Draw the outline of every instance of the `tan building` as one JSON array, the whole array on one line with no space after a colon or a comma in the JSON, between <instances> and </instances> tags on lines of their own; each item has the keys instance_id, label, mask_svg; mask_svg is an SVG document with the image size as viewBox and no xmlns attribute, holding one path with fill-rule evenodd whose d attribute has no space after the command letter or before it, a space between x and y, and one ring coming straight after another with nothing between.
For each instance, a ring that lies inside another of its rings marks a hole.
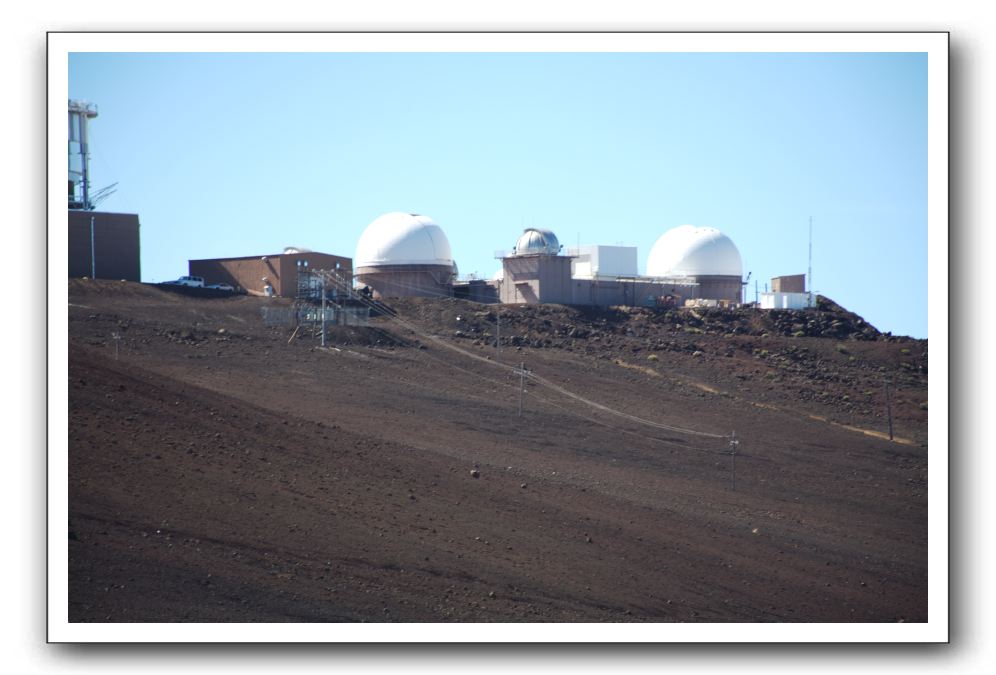
<instances>
[{"instance_id":1,"label":"tan building","mask_svg":"<svg viewBox=\"0 0 996 675\"><path fill-rule=\"evenodd\" d=\"M500 289L500 298L502 303L511 304L525 304L547 303L574 304L574 293L571 276L571 257L555 255L517 255L502 259L503 267L503 277Z\"/></svg>"},{"instance_id":2,"label":"tan building","mask_svg":"<svg viewBox=\"0 0 996 675\"><path fill-rule=\"evenodd\" d=\"M695 298L708 299L737 304L741 302L743 285L741 277L730 275L697 275L693 279L697 287Z\"/></svg>"},{"instance_id":3,"label":"tan building","mask_svg":"<svg viewBox=\"0 0 996 675\"><path fill-rule=\"evenodd\" d=\"M788 275L771 278L771 291L775 293L805 293L805 274L799 274L797 275Z\"/></svg>"},{"instance_id":4,"label":"tan building","mask_svg":"<svg viewBox=\"0 0 996 675\"><path fill-rule=\"evenodd\" d=\"M365 266L356 269L357 283L370 287L375 298L402 297L447 297L453 294L453 266L421 265L392 265L388 266Z\"/></svg>"},{"instance_id":5,"label":"tan building","mask_svg":"<svg viewBox=\"0 0 996 675\"><path fill-rule=\"evenodd\" d=\"M352 278L352 262L351 258L316 252L295 252L269 255L214 259L189 260L189 275L203 277L205 285L225 283L254 295L268 295L267 286L272 290L272 295L283 297L295 297L298 291L298 280L299 262L314 270L338 271L347 280Z\"/></svg>"},{"instance_id":6,"label":"tan building","mask_svg":"<svg viewBox=\"0 0 996 675\"><path fill-rule=\"evenodd\" d=\"M562 248L555 234L550 230L538 228L527 228L519 237L512 252L502 255L503 276L500 288L500 302L508 304L526 304L546 303L572 304L574 300L574 290L572 282L572 269L573 257L559 255Z\"/></svg>"}]
</instances>

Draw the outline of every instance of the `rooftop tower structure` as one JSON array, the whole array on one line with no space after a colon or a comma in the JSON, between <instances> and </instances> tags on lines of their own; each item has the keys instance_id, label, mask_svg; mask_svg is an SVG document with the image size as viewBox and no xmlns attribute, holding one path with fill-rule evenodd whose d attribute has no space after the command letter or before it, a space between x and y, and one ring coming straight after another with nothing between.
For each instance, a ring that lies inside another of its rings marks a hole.
<instances>
[{"instance_id":1,"label":"rooftop tower structure","mask_svg":"<svg viewBox=\"0 0 996 675\"><path fill-rule=\"evenodd\" d=\"M93 210L89 169L89 140L88 125L90 120L99 116L96 104L80 100L68 100L68 200L70 209L85 210Z\"/></svg>"}]
</instances>

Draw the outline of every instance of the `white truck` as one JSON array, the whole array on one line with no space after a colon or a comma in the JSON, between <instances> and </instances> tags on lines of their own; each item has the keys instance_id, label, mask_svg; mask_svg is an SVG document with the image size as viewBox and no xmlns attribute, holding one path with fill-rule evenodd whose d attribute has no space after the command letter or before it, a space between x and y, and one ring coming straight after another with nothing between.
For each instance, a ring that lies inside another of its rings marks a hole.
<instances>
[{"instance_id":1,"label":"white truck","mask_svg":"<svg viewBox=\"0 0 996 675\"><path fill-rule=\"evenodd\" d=\"M181 276L180 278L174 281L166 282L167 284L194 287L204 287L204 280L202 277L194 276Z\"/></svg>"}]
</instances>

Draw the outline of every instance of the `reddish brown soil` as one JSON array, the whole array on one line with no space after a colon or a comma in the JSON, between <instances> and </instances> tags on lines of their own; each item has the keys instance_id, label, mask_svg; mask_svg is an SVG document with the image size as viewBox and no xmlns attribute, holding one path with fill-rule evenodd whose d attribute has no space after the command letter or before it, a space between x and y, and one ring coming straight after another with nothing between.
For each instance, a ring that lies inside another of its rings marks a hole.
<instances>
[{"instance_id":1,"label":"reddish brown soil","mask_svg":"<svg viewBox=\"0 0 996 675\"><path fill-rule=\"evenodd\" d=\"M71 621L723 621L923 621L927 618L926 343L866 334L832 338L780 336L764 326L726 332L719 314L688 330L687 312L586 312L560 307L502 307L503 362L524 363L532 372L576 394L632 416L698 431L740 436L734 492L727 440L657 429L592 407L528 380L519 418L519 376L494 364L493 307L450 301L410 300L393 304L419 333L382 316L369 328L337 328L326 351L308 330L265 327L259 308L286 302L256 298L197 299L125 282L71 281L69 299L69 615ZM891 376L896 443L884 437L884 375ZM731 314L730 325L769 320ZM443 345L455 345L483 358L470 358Z\"/></svg>"}]
</instances>

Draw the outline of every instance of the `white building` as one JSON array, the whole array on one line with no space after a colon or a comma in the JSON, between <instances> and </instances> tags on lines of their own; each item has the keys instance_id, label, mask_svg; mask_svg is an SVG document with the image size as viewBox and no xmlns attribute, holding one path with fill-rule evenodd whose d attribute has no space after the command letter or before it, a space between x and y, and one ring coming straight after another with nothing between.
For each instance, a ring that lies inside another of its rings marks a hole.
<instances>
[{"instance_id":1,"label":"white building","mask_svg":"<svg viewBox=\"0 0 996 675\"><path fill-rule=\"evenodd\" d=\"M810 297L810 293L790 292L761 292L759 298L759 304L761 309L804 309L809 307Z\"/></svg>"},{"instance_id":2,"label":"white building","mask_svg":"<svg viewBox=\"0 0 996 675\"><path fill-rule=\"evenodd\" d=\"M625 246L585 245L574 248L568 249L568 255L573 257L572 266L572 277L578 279L614 278L619 277L634 277L638 274L637 247Z\"/></svg>"},{"instance_id":3,"label":"white building","mask_svg":"<svg viewBox=\"0 0 996 675\"><path fill-rule=\"evenodd\" d=\"M810 307L813 301L813 294L806 291L806 275L802 274L778 276L771 279L771 291L760 294L759 303L760 309L804 309Z\"/></svg>"}]
</instances>

